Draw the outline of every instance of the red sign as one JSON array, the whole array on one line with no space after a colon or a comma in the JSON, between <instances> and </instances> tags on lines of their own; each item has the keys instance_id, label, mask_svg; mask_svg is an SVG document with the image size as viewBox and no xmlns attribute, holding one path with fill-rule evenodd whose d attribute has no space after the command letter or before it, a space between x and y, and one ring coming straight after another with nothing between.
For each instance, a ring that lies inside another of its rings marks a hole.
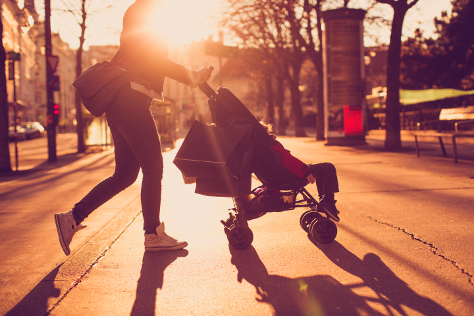
<instances>
[{"instance_id":1,"label":"red sign","mask_svg":"<svg viewBox=\"0 0 474 316\"><path fill-rule=\"evenodd\" d=\"M362 112L362 110L360 106L346 106L348 105L344 106L344 129L345 135L362 135L363 131Z\"/></svg>"},{"instance_id":2,"label":"red sign","mask_svg":"<svg viewBox=\"0 0 474 316\"><path fill-rule=\"evenodd\" d=\"M51 71L52 74L54 74L57 68L59 61L59 56L55 55L46 55L46 58L48 66Z\"/></svg>"}]
</instances>

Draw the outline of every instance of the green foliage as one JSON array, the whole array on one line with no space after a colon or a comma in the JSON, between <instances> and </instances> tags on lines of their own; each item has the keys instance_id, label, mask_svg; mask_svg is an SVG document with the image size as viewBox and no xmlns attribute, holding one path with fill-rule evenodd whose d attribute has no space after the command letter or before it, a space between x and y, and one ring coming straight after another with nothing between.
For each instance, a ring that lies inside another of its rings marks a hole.
<instances>
[{"instance_id":1,"label":"green foliage","mask_svg":"<svg viewBox=\"0 0 474 316\"><path fill-rule=\"evenodd\" d=\"M462 89L474 89L474 24L471 19L474 14L474 0L453 0L453 8L450 16L444 11L440 17L434 20L438 36L438 39L424 39L421 31L417 30L414 37L409 39L403 43L402 50L401 81L402 88L409 89L447 88Z\"/></svg>"}]
</instances>

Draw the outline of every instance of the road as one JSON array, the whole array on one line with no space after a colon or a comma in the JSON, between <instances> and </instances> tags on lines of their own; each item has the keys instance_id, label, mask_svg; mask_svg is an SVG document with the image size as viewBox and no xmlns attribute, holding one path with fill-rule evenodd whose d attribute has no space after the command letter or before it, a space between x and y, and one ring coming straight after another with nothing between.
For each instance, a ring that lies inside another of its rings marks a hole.
<instances>
[{"instance_id":1,"label":"road","mask_svg":"<svg viewBox=\"0 0 474 316\"><path fill-rule=\"evenodd\" d=\"M80 231L72 243L73 256L66 258L60 250L52 217L57 211L66 211L100 179L113 173L113 151L70 156L56 168L49 168L14 179L4 179L0 184L0 237L3 241L0 247L0 296L4 298L0 306L0 314L17 315L42 315L54 305L53 315L151 315L224 315L474 315L474 255L472 251L473 230L474 162L465 160L455 165L449 158L431 157L416 158L413 152L387 153L370 148L330 147L310 139L281 137L281 142L297 156L306 162L329 161L337 166L341 192L336 196L341 214L337 239L329 245L319 245L309 238L299 226L300 210L271 214L250 222L255 238L251 247L240 252L229 248L219 220L224 219L232 203L231 199L194 195L192 185L184 185L179 172L171 163L176 151L165 152L165 171L163 193L163 219L171 235L187 240L190 244L186 251L157 255L144 253L139 200L139 181L102 207L85 221L87 228ZM310 193L316 196L316 187L308 186ZM80 277L81 283L71 286Z\"/></svg>"},{"instance_id":2,"label":"road","mask_svg":"<svg viewBox=\"0 0 474 316\"><path fill-rule=\"evenodd\" d=\"M74 154L77 150L76 136L72 134L59 134L57 143L58 163L48 163L46 138L19 142L20 172L12 175L0 177L0 237L2 241L0 245L0 253L2 253L0 279L0 296L7 299L2 300L2 314L7 306L20 300L40 281L53 270L63 263L64 255L59 251L53 217L53 213L69 211L77 200L89 191L95 184L96 179L89 176L90 172L105 177L113 173L113 151L97 156L92 151L85 154ZM116 214L112 207L106 204L100 216L89 223L85 234L73 242L80 245L85 243L101 230ZM138 198L137 192L132 190L124 195L121 202L125 205Z\"/></svg>"}]
</instances>

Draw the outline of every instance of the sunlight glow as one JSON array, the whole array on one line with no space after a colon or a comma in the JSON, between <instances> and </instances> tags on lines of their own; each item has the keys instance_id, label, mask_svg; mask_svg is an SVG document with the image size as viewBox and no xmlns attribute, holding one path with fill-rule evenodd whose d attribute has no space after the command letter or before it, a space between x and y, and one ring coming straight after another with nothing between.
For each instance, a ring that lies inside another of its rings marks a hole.
<instances>
[{"instance_id":1,"label":"sunlight glow","mask_svg":"<svg viewBox=\"0 0 474 316\"><path fill-rule=\"evenodd\" d=\"M161 21L157 21L158 26L169 41L169 45L184 44L205 39L210 35L216 37L219 32L216 21L220 16L219 11L223 9L227 0L154 0L162 6L163 12ZM104 10L104 4L110 0L91 1L92 8L91 12L101 12L95 16L90 16L89 24L86 33L85 49L90 45L118 45L122 26L122 18L126 9L135 1L131 0L111 1L113 6ZM416 6L408 11L404 24L404 36L412 36L415 28L420 28L425 31L425 36L431 36L434 32L433 18L440 15L442 10L451 10L451 0L419 0ZM65 0L51 0L51 7L54 8L52 15L52 26L53 32L59 32L63 40L69 44L72 49L77 49L79 42L80 28L70 14L66 13ZM44 19L44 0L35 0L36 9L40 15L40 19ZM389 32L377 32L380 43L389 43ZM366 8L367 0L356 0L349 6L359 8ZM387 18L391 18L390 5L380 4L387 10ZM367 37L365 45L370 46L376 45ZM25 0L17 0L21 7Z\"/></svg>"},{"instance_id":2,"label":"sunlight glow","mask_svg":"<svg viewBox=\"0 0 474 316\"><path fill-rule=\"evenodd\" d=\"M207 39L209 35L217 36L218 32L215 21L217 16L224 0L152 0L160 5L162 9L158 14L162 17L161 21L156 21L158 26L169 41L170 45L191 43L203 39ZM123 16L127 8L136 1L132 0L124 0L118 1L105 0L91 3L91 12L98 13L90 16L86 32L85 48L88 49L89 45L119 45L119 40L122 27ZM65 12L65 5L63 0L51 0L51 7L55 9L51 15L53 32L60 33L62 39L69 44L72 49L78 49L80 30L79 25L71 15ZM37 10L41 19L44 19L44 0L35 0ZM113 7L104 8L108 1L113 2Z\"/></svg>"},{"instance_id":3,"label":"sunlight glow","mask_svg":"<svg viewBox=\"0 0 474 316\"><path fill-rule=\"evenodd\" d=\"M169 45L178 44L185 44L204 39L217 32L213 24L208 12L213 2L217 4L217 1L206 1L184 0L177 1L175 0L163 0L159 7L156 20L153 22L156 28L168 41Z\"/></svg>"}]
</instances>

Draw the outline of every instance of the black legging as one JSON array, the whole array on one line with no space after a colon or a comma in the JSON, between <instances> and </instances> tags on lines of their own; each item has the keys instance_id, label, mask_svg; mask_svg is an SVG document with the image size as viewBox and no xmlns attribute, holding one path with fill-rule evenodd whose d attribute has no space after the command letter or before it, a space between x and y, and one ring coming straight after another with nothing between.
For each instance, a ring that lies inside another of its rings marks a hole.
<instances>
[{"instance_id":1,"label":"black legging","mask_svg":"<svg viewBox=\"0 0 474 316\"><path fill-rule=\"evenodd\" d=\"M154 119L149 109L151 98L126 86L119 91L106 112L106 117L114 141L115 151L115 171L112 176L104 180L95 187L79 202L73 207L73 213L77 222L81 222L96 209L120 192L135 182L141 167L143 175L141 193L141 201L145 232L152 233L160 224L161 187L163 172L163 159L160 142Z\"/></svg>"},{"instance_id":2,"label":"black legging","mask_svg":"<svg viewBox=\"0 0 474 316\"><path fill-rule=\"evenodd\" d=\"M325 162L326 163L308 164L309 168L306 174L312 174L316 180L316 184L319 196L321 197L324 195L333 194L339 192L339 188L337 175L335 166L331 163Z\"/></svg>"}]
</instances>

